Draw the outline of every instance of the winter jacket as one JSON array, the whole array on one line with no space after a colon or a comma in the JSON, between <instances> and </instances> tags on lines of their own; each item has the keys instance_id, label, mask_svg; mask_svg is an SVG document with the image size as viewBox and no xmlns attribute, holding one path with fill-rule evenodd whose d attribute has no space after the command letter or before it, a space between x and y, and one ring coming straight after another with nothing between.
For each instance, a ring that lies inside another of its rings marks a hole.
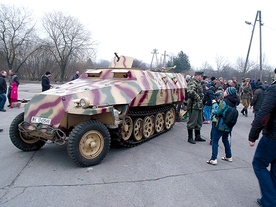
<instances>
[{"instance_id":1,"label":"winter jacket","mask_svg":"<svg viewBox=\"0 0 276 207\"><path fill-rule=\"evenodd\" d=\"M187 91L188 97L187 106L188 110L197 109L202 110L203 108L203 101L202 103L203 95L203 89L201 85L200 81L199 81L194 78L191 78L188 84Z\"/></svg>"},{"instance_id":2,"label":"winter jacket","mask_svg":"<svg viewBox=\"0 0 276 207\"><path fill-rule=\"evenodd\" d=\"M264 96L265 92L265 89L263 85L259 85L261 86L258 86L254 93L253 97L250 103L251 106L253 106L254 111L259 110L261 106Z\"/></svg>"},{"instance_id":3,"label":"winter jacket","mask_svg":"<svg viewBox=\"0 0 276 207\"><path fill-rule=\"evenodd\" d=\"M19 100L18 99L18 90L17 83L15 82L13 82L11 86L11 89L10 98L14 100L15 101Z\"/></svg>"},{"instance_id":4,"label":"winter jacket","mask_svg":"<svg viewBox=\"0 0 276 207\"><path fill-rule=\"evenodd\" d=\"M5 77L4 78L1 74L0 77L0 94L6 94L7 90L7 86L6 82Z\"/></svg>"},{"instance_id":5,"label":"winter jacket","mask_svg":"<svg viewBox=\"0 0 276 207\"><path fill-rule=\"evenodd\" d=\"M251 129L249 135L249 141L254 142L259 138L259 135L262 130L262 132L263 136L272 139L276 140L276 81L274 81L272 85L268 88L266 92L260 109L258 114L253 121Z\"/></svg>"},{"instance_id":6,"label":"winter jacket","mask_svg":"<svg viewBox=\"0 0 276 207\"><path fill-rule=\"evenodd\" d=\"M42 78L42 83L41 81L42 88L42 92L47 90L51 88L50 81L48 77L44 75Z\"/></svg>"},{"instance_id":7,"label":"winter jacket","mask_svg":"<svg viewBox=\"0 0 276 207\"><path fill-rule=\"evenodd\" d=\"M216 99L215 98L214 89L214 87L210 87L205 93L203 100L203 104L208 106L212 106L212 100Z\"/></svg>"},{"instance_id":8,"label":"winter jacket","mask_svg":"<svg viewBox=\"0 0 276 207\"><path fill-rule=\"evenodd\" d=\"M230 132L232 129L227 126L224 122L224 117L229 106L230 107L237 107L235 106L239 105L240 101L239 97L235 94L233 94L225 97L224 100L219 103L219 106L216 102L213 106L214 111L213 112L218 118L218 120L216 126L218 130L226 132Z\"/></svg>"},{"instance_id":9,"label":"winter jacket","mask_svg":"<svg viewBox=\"0 0 276 207\"><path fill-rule=\"evenodd\" d=\"M75 73L72 79L73 80L75 80L79 78L79 74L76 73L76 75Z\"/></svg>"},{"instance_id":10,"label":"winter jacket","mask_svg":"<svg viewBox=\"0 0 276 207\"><path fill-rule=\"evenodd\" d=\"M212 104L212 108L211 121L217 123L218 121L218 116L213 112L216 111L217 111L220 103L222 100L217 101L219 102L216 101L216 102Z\"/></svg>"}]
</instances>

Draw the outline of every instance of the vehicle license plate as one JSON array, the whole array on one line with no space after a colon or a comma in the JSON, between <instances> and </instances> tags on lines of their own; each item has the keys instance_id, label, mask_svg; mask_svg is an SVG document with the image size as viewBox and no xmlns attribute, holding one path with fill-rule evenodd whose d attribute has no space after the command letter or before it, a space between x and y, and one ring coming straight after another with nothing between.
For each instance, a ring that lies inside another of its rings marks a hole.
<instances>
[{"instance_id":1,"label":"vehicle license plate","mask_svg":"<svg viewBox=\"0 0 276 207\"><path fill-rule=\"evenodd\" d=\"M51 119L48 118L36 117L33 116L31 120L31 123L39 123L46 124L50 125L51 123Z\"/></svg>"}]
</instances>

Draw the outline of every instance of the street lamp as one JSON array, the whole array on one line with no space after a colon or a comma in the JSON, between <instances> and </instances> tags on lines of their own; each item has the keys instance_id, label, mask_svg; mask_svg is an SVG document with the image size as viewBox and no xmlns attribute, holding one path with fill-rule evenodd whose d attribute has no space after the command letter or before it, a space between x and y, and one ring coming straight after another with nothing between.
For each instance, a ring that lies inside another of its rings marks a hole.
<instances>
[{"instance_id":1,"label":"street lamp","mask_svg":"<svg viewBox=\"0 0 276 207\"><path fill-rule=\"evenodd\" d=\"M249 55L252 41L255 28L256 22L259 21L260 35L259 34L260 38L260 79L262 82L262 33L261 26L263 25L261 21L261 11L257 11L256 17L254 22L252 32L250 41L248 50L245 64L244 69L244 71L246 71ZM251 25L253 24L251 22L245 21L246 24Z\"/></svg>"}]
</instances>

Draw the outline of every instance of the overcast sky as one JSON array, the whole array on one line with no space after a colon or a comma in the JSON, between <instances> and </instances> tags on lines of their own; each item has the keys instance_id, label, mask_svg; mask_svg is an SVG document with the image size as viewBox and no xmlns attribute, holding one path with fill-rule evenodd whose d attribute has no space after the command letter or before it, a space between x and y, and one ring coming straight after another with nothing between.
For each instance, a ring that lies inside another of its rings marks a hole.
<instances>
[{"instance_id":1,"label":"overcast sky","mask_svg":"<svg viewBox=\"0 0 276 207\"><path fill-rule=\"evenodd\" d=\"M152 53L153 49L158 49L158 59L165 51L169 55L175 55L182 50L188 56L193 67L198 68L206 61L214 67L216 57L222 57L230 62L234 64L238 57L246 58L253 27L244 23L247 21L254 23L257 11L260 10L262 15L262 48L263 54L266 59L265 62L273 67L276 67L275 47L276 49L276 23L275 0L269 0L171 0L81 0L77 1L67 0L48 0L44 1L32 0L1 0L1 3L27 7L34 12L37 18L42 17L44 12L61 11L66 14L76 17L91 31L92 37L98 43L97 52L97 60L102 59L110 60L114 56L113 53L116 52L120 55L130 56L148 63L152 61ZM259 32L259 23L258 21L255 30L249 59L253 61L259 62L260 43Z\"/></svg>"}]
</instances>

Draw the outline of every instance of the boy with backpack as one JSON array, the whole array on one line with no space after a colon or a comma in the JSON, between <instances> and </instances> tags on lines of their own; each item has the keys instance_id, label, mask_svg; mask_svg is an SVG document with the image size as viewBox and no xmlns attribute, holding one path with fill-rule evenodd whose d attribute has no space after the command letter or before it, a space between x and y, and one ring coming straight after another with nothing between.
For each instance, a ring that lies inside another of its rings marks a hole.
<instances>
[{"instance_id":1,"label":"boy with backpack","mask_svg":"<svg viewBox=\"0 0 276 207\"><path fill-rule=\"evenodd\" d=\"M212 142L212 154L211 159L207 161L207 164L215 165L217 164L218 146L219 139L222 137L222 141L224 145L225 151L225 156L221 158L223 159L221 160L232 162L232 156L230 143L228 139L233 127L237 121L238 116L238 112L236 108L239 105L240 101L239 97L237 96L237 92L235 88L233 87L228 87L224 92L224 99L218 104L214 99L214 109L213 113L218 117L216 125L214 131L213 129Z\"/></svg>"},{"instance_id":2,"label":"boy with backpack","mask_svg":"<svg viewBox=\"0 0 276 207\"><path fill-rule=\"evenodd\" d=\"M216 128L216 124L218 120L218 118L216 114L214 114L214 110L218 107L220 102L223 101L224 91L222 90L217 90L215 94L215 100L212 100L212 109L211 118L212 124L210 134L210 145L212 145L212 139L214 132Z\"/></svg>"}]
</instances>

